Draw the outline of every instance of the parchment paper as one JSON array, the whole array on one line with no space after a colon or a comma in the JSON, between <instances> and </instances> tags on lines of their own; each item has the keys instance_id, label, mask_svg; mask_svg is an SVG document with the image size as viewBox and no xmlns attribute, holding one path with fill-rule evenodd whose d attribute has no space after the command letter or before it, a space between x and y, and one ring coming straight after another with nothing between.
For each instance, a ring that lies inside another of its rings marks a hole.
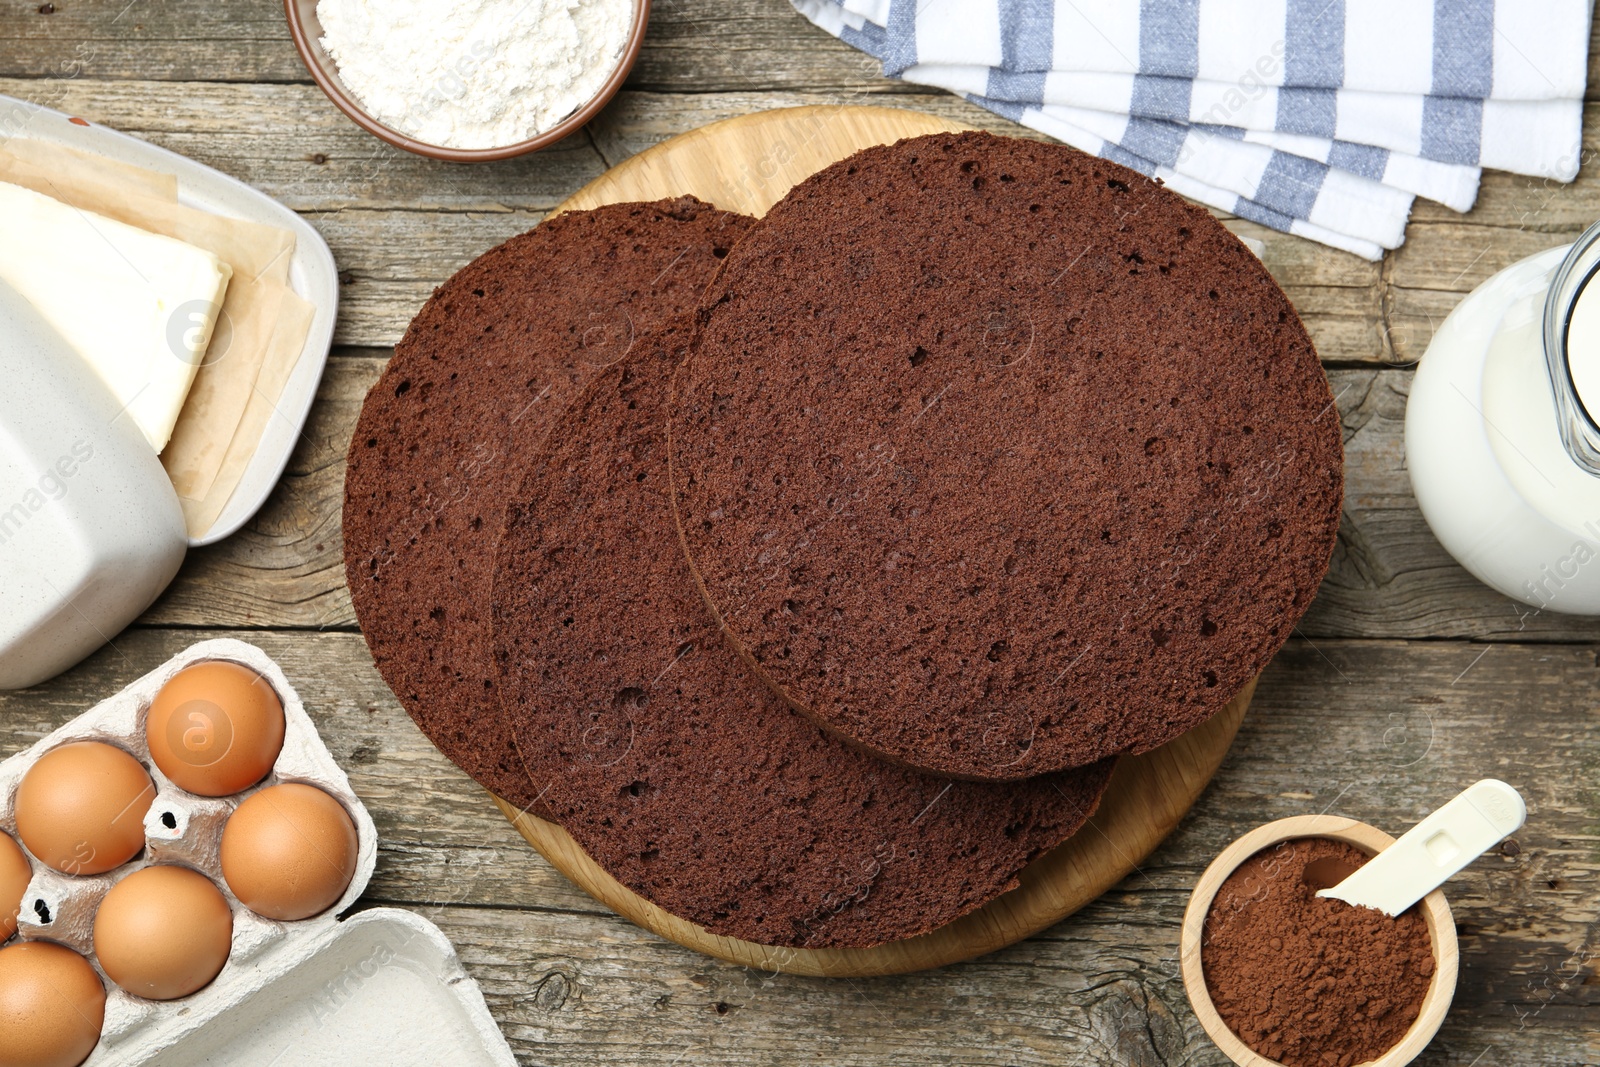
<instances>
[{"instance_id":1,"label":"parchment paper","mask_svg":"<svg viewBox=\"0 0 1600 1067\"><path fill-rule=\"evenodd\" d=\"M277 405L288 380L301 355L316 309L314 305L281 286L281 302L276 318L276 325L255 386L251 392L241 420L225 453L212 491L200 499L180 498L190 532L209 530L221 514L251 460L270 421L278 416Z\"/></svg>"},{"instance_id":2,"label":"parchment paper","mask_svg":"<svg viewBox=\"0 0 1600 1067\"><path fill-rule=\"evenodd\" d=\"M214 524L240 480L305 342L311 322L310 306L289 289L288 276L296 238L291 231L214 214L178 203L175 177L41 141L15 137L0 147L0 177L84 209L207 249L234 268L209 348L161 459L182 502L191 536L199 537Z\"/></svg>"},{"instance_id":3,"label":"parchment paper","mask_svg":"<svg viewBox=\"0 0 1600 1067\"><path fill-rule=\"evenodd\" d=\"M99 187L124 190L129 193L146 195L173 202L177 200L178 184L175 176L131 165L51 142L21 137L12 137L0 145L0 154L46 172L58 172L68 184L81 180Z\"/></svg>"}]
</instances>

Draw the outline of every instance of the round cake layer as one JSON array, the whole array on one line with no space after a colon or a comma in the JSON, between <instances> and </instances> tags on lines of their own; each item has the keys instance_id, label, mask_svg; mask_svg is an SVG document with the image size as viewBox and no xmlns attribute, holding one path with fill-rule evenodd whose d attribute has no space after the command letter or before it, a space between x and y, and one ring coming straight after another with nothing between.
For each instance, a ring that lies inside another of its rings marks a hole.
<instances>
[{"instance_id":1,"label":"round cake layer","mask_svg":"<svg viewBox=\"0 0 1600 1067\"><path fill-rule=\"evenodd\" d=\"M925 776L848 747L781 703L726 647L695 589L672 523L663 417L672 372L689 332L687 320L641 342L624 362L603 372L569 410L513 499L498 553L491 605L501 697L531 779L549 784L543 798L558 822L596 862L636 894L714 933L769 945L860 948L921 934L957 918L1017 884L1017 873L1035 856L1070 836L1092 812L1108 780L1112 762L1016 784L957 782Z\"/></svg>"},{"instance_id":2,"label":"round cake layer","mask_svg":"<svg viewBox=\"0 0 1600 1067\"><path fill-rule=\"evenodd\" d=\"M591 376L625 356L637 336L695 304L731 244L751 220L686 197L647 204L621 204L559 216L481 255L438 289L413 320L384 373L367 396L349 451L343 518L346 575L359 623L384 679L429 739L480 783L518 807L534 806L536 795L500 718L489 651L487 605L494 545L503 524L505 501L565 405Z\"/></svg>"},{"instance_id":3,"label":"round cake layer","mask_svg":"<svg viewBox=\"0 0 1600 1067\"><path fill-rule=\"evenodd\" d=\"M671 445L680 531L703 592L748 660L782 695L824 726L884 756L934 773L991 780L1018 779L1160 745L1218 712L1281 646L1317 591L1335 541L1342 501L1341 423L1311 342L1289 302L1255 257L1211 216L1134 172L1065 147L974 133L926 136L866 150L803 181L739 242L709 290L700 333L677 381Z\"/></svg>"}]
</instances>

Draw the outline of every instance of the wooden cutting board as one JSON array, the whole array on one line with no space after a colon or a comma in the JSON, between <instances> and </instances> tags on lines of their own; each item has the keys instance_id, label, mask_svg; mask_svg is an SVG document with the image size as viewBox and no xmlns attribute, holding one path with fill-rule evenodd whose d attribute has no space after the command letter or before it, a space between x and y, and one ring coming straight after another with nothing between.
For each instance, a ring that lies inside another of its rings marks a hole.
<instances>
[{"instance_id":1,"label":"wooden cutting board","mask_svg":"<svg viewBox=\"0 0 1600 1067\"><path fill-rule=\"evenodd\" d=\"M1179 822L1212 778L1232 742L1256 686L1253 680L1227 707L1206 724L1150 753L1121 760L1095 818L1079 833L1023 870L1019 887L966 916L926 935L864 950L777 948L716 936L649 903L607 874L560 828L495 799L515 827L554 866L593 897L639 925L687 947L739 964L766 970L818 976L865 977L938 967L994 951L1045 929L1095 899L1133 871ZM963 125L918 112L876 107L816 106L765 111L718 122L667 140L609 170L561 204L555 213L627 201L648 201L689 193L724 209L760 216L801 179L860 149L910 136L965 129Z\"/></svg>"}]
</instances>

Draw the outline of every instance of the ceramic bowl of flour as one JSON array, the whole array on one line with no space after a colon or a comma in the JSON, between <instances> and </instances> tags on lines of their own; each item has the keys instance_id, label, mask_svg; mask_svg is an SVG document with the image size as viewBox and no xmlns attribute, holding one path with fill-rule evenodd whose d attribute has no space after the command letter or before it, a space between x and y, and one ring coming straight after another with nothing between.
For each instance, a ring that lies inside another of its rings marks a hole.
<instances>
[{"instance_id":1,"label":"ceramic bowl of flour","mask_svg":"<svg viewBox=\"0 0 1600 1067\"><path fill-rule=\"evenodd\" d=\"M332 102L359 126L392 145L423 156L453 162L487 162L526 154L553 144L585 125L616 94L635 62L646 32L649 0L455 0L283 0L292 38L311 76Z\"/></svg>"}]
</instances>

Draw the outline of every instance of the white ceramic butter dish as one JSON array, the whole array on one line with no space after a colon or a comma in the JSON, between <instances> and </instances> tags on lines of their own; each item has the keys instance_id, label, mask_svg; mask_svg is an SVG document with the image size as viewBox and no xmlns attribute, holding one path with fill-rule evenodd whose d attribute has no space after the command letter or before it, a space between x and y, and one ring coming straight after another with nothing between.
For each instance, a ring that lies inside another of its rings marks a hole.
<instances>
[{"instance_id":1,"label":"white ceramic butter dish","mask_svg":"<svg viewBox=\"0 0 1600 1067\"><path fill-rule=\"evenodd\" d=\"M71 666L116 634L153 602L177 572L188 545L179 501L163 468L142 433L91 368L16 292L0 283L0 466L0 688L20 688L40 682Z\"/></svg>"},{"instance_id":2,"label":"white ceramic butter dish","mask_svg":"<svg viewBox=\"0 0 1600 1067\"><path fill-rule=\"evenodd\" d=\"M52 142L128 164L177 176L179 203L217 214L286 229L295 233L296 245L289 267L289 286L316 309L305 344L252 459L222 513L208 531L190 542L196 546L214 543L240 529L264 503L288 462L310 410L331 347L339 295L338 269L323 237L297 213L250 186L202 164L139 139L23 100L0 95L0 116L4 121L3 133Z\"/></svg>"}]
</instances>

